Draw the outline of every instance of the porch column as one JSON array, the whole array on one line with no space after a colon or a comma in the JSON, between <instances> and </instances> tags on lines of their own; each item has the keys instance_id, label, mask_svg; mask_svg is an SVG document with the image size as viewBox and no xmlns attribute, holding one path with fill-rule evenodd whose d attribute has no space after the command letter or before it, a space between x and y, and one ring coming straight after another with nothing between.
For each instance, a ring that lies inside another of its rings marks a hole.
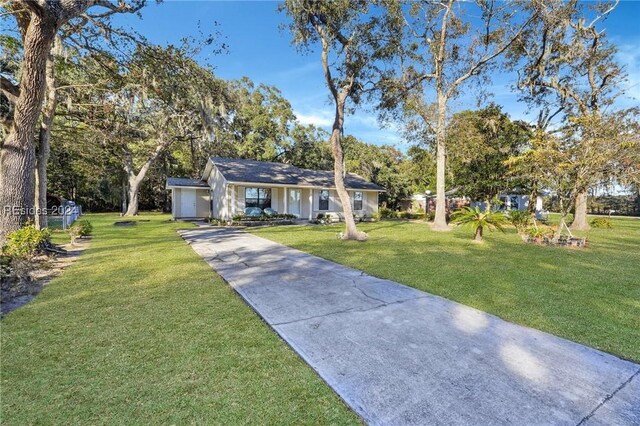
<instances>
[{"instance_id":1,"label":"porch column","mask_svg":"<svg viewBox=\"0 0 640 426\"><path fill-rule=\"evenodd\" d=\"M309 189L309 210L310 208L309 215L309 221L312 221L313 219L313 189Z\"/></svg>"},{"instance_id":2,"label":"porch column","mask_svg":"<svg viewBox=\"0 0 640 426\"><path fill-rule=\"evenodd\" d=\"M284 213L287 214L289 213L288 206L288 197L289 189L286 187L284 187Z\"/></svg>"}]
</instances>

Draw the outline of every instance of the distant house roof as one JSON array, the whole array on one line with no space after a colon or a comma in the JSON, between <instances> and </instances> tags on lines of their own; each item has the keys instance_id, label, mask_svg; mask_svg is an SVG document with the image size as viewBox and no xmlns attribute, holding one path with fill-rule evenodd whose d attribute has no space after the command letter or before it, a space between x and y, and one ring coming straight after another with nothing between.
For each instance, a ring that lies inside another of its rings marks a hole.
<instances>
[{"instance_id":1,"label":"distant house roof","mask_svg":"<svg viewBox=\"0 0 640 426\"><path fill-rule=\"evenodd\" d=\"M331 188L335 186L333 171L319 171L299 168L289 164L229 158L211 157L210 159L227 181L232 182L240 182L315 187ZM350 189L356 189L384 191L383 187L370 182L355 174L349 172L345 177L345 188Z\"/></svg>"},{"instance_id":2,"label":"distant house roof","mask_svg":"<svg viewBox=\"0 0 640 426\"><path fill-rule=\"evenodd\" d=\"M207 182L199 179L183 178L171 177L167 177L166 187L198 187L207 188L208 186Z\"/></svg>"}]
</instances>

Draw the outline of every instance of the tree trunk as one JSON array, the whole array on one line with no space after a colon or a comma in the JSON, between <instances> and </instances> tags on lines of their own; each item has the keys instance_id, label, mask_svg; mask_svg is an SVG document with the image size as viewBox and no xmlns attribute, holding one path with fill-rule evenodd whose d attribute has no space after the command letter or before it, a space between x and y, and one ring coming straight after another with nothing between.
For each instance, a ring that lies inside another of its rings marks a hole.
<instances>
[{"instance_id":1,"label":"tree trunk","mask_svg":"<svg viewBox=\"0 0 640 426\"><path fill-rule=\"evenodd\" d=\"M33 217L35 198L34 169L35 161L34 134L41 110L45 87L46 63L56 31L56 24L45 21L33 13L31 21L24 35L24 51L20 93L15 106L14 119L10 132L4 142L0 156L0 203L3 209L0 219L0 244L5 241L8 234L18 229L29 219Z\"/></svg>"},{"instance_id":2,"label":"tree trunk","mask_svg":"<svg viewBox=\"0 0 640 426\"><path fill-rule=\"evenodd\" d=\"M474 241L475 241L479 242L483 240L483 227L479 226L480 227L477 227L475 232Z\"/></svg>"},{"instance_id":3,"label":"tree trunk","mask_svg":"<svg viewBox=\"0 0 640 426\"><path fill-rule=\"evenodd\" d=\"M126 211L125 216L135 216L138 214L139 194L140 186L144 176L139 174L138 176L129 176L128 201L128 207Z\"/></svg>"},{"instance_id":4,"label":"tree trunk","mask_svg":"<svg viewBox=\"0 0 640 426\"><path fill-rule=\"evenodd\" d=\"M575 202L575 211L573 223L571 225L571 230L580 230L585 231L590 229L587 219L587 201L588 197L586 191L583 191L577 194Z\"/></svg>"},{"instance_id":5,"label":"tree trunk","mask_svg":"<svg viewBox=\"0 0 640 426\"><path fill-rule=\"evenodd\" d=\"M343 154L340 137L344 120L344 100L336 100L336 105L335 116L332 133L330 139L332 151L334 159L334 177L336 189L342 205L345 222L345 232L342 236L342 240L359 240L364 238L364 235L358 232L353 215L350 197L344 185L344 169Z\"/></svg>"},{"instance_id":6,"label":"tree trunk","mask_svg":"<svg viewBox=\"0 0 640 426\"><path fill-rule=\"evenodd\" d=\"M136 174L133 168L133 159L130 151L125 147L125 156L124 169L127 175L128 181L128 207L124 215L127 216L133 216L138 214L138 200L140 186L150 168L162 152L166 148L171 144L171 139L160 139L160 141L153 152L141 168L139 172Z\"/></svg>"},{"instance_id":7,"label":"tree trunk","mask_svg":"<svg viewBox=\"0 0 640 426\"><path fill-rule=\"evenodd\" d=\"M553 238L557 241L559 238L566 223L566 218L568 214L568 209L565 204L562 196L559 196L559 208L561 216L559 223L558 228Z\"/></svg>"},{"instance_id":8,"label":"tree trunk","mask_svg":"<svg viewBox=\"0 0 640 426\"><path fill-rule=\"evenodd\" d=\"M528 212L532 214L536 213L536 206L538 194L537 185L534 185L531 192L529 197Z\"/></svg>"},{"instance_id":9,"label":"tree trunk","mask_svg":"<svg viewBox=\"0 0 640 426\"><path fill-rule=\"evenodd\" d=\"M126 175L122 177L121 194L121 214L124 215L127 211L127 180Z\"/></svg>"},{"instance_id":10,"label":"tree trunk","mask_svg":"<svg viewBox=\"0 0 640 426\"><path fill-rule=\"evenodd\" d=\"M53 54L49 54L46 65L46 90L45 103L42 114L42 119L38 139L38 146L36 158L35 181L36 179L36 219L35 224L38 229L43 229L48 226L47 215L47 188L48 184L47 171L47 165L50 154L50 138L54 119L57 100L56 95L56 86Z\"/></svg>"},{"instance_id":11,"label":"tree trunk","mask_svg":"<svg viewBox=\"0 0 640 426\"><path fill-rule=\"evenodd\" d=\"M443 94L438 94L438 112L436 134L436 204L435 215L432 229L439 231L449 231L446 220L446 205L445 182L446 152L446 99Z\"/></svg>"}]
</instances>

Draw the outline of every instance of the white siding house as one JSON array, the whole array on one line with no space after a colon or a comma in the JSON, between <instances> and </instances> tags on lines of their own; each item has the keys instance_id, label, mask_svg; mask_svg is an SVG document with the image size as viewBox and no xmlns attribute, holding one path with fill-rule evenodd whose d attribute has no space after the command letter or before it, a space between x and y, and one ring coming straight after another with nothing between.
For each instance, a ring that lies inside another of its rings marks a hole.
<instances>
[{"instance_id":1,"label":"white siding house","mask_svg":"<svg viewBox=\"0 0 640 426\"><path fill-rule=\"evenodd\" d=\"M525 211L529 209L530 199L529 195L514 193L500 193L498 198L502 204L491 206L496 209L508 211L513 210ZM542 196L538 195L535 201L535 211L538 216L538 212L542 212L543 206ZM484 201L475 201L470 204L473 207L477 206L483 209L487 206Z\"/></svg>"},{"instance_id":2,"label":"white siding house","mask_svg":"<svg viewBox=\"0 0 640 426\"><path fill-rule=\"evenodd\" d=\"M302 169L286 164L248 160L212 157L207 163L201 180L178 178L168 178L166 188L172 190L172 214L174 218L208 217L225 220L231 220L233 216L244 212L247 207L271 208L279 213L295 214L298 218L312 220L320 214L341 214L343 210L333 182L333 172ZM345 185L349 193L354 214L365 217L371 217L378 209L378 194L385 189L354 174L346 174ZM194 196L190 191L195 191L195 207L190 207ZM195 216L189 216L195 211Z\"/></svg>"}]
</instances>

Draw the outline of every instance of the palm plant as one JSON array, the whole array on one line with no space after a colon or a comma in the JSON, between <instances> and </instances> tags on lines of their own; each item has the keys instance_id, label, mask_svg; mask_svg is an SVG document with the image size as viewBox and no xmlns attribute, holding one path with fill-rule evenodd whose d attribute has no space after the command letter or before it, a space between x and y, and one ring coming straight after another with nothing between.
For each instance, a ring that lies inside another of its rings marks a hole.
<instances>
[{"instance_id":1,"label":"palm plant","mask_svg":"<svg viewBox=\"0 0 640 426\"><path fill-rule=\"evenodd\" d=\"M488 210L490 211L481 211L479 207L474 208L468 207L464 207L453 212L451 218L452 223L462 226L467 226L472 228L475 230L474 241L481 242L483 239L483 232L485 228L489 230L497 229L504 232L503 224L508 223L508 218L504 213Z\"/></svg>"}]
</instances>

